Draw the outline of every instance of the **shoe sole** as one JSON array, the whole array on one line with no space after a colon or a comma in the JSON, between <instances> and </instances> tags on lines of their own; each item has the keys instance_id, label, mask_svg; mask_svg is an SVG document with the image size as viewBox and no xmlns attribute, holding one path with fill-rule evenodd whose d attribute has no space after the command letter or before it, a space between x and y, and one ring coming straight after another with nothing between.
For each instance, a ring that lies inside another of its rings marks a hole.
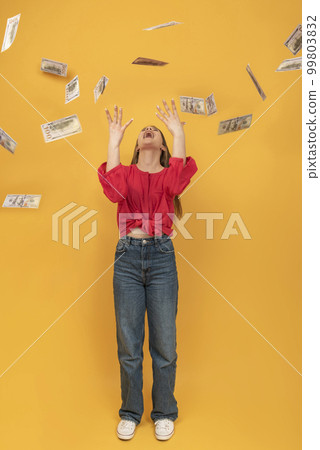
<instances>
[{"instance_id":1,"label":"shoe sole","mask_svg":"<svg viewBox=\"0 0 320 450\"><path fill-rule=\"evenodd\" d=\"M164 435L166 436L160 435L158 435L155 433L156 438L159 440L167 440L171 438L174 433L174 429L169 435Z\"/></svg>"},{"instance_id":2,"label":"shoe sole","mask_svg":"<svg viewBox=\"0 0 320 450\"><path fill-rule=\"evenodd\" d=\"M135 433L134 431L132 434L128 435L124 435L120 434L117 430L117 435L119 439L125 440L129 440L132 439Z\"/></svg>"}]
</instances>

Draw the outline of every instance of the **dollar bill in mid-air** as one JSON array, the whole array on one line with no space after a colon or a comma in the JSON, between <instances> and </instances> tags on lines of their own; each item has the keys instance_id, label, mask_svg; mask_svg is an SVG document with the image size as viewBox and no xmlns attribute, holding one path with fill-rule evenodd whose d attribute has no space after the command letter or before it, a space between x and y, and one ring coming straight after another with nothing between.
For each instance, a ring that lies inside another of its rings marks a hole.
<instances>
[{"instance_id":1,"label":"dollar bill in mid-air","mask_svg":"<svg viewBox=\"0 0 320 450\"><path fill-rule=\"evenodd\" d=\"M217 109L213 94L212 92L205 100L206 104L207 114L209 116L217 112Z\"/></svg>"},{"instance_id":2,"label":"dollar bill in mid-air","mask_svg":"<svg viewBox=\"0 0 320 450\"><path fill-rule=\"evenodd\" d=\"M82 132L82 128L79 120L77 115L75 114L52 122L46 123L41 125L42 132L46 143L54 141L63 138L68 137L68 136Z\"/></svg>"},{"instance_id":3,"label":"dollar bill in mid-air","mask_svg":"<svg viewBox=\"0 0 320 450\"><path fill-rule=\"evenodd\" d=\"M285 46L295 55L301 50L302 46L302 26L303 25L299 24L284 43Z\"/></svg>"},{"instance_id":4,"label":"dollar bill in mid-air","mask_svg":"<svg viewBox=\"0 0 320 450\"><path fill-rule=\"evenodd\" d=\"M157 66L162 66L168 64L168 63L163 61L147 58L142 57L138 57L131 63L134 64L146 65Z\"/></svg>"},{"instance_id":5,"label":"dollar bill in mid-air","mask_svg":"<svg viewBox=\"0 0 320 450\"><path fill-rule=\"evenodd\" d=\"M262 99L265 100L266 98L266 96L260 85L257 80L253 74L251 69L249 65L250 64L247 64L246 69L252 80Z\"/></svg>"},{"instance_id":6,"label":"dollar bill in mid-air","mask_svg":"<svg viewBox=\"0 0 320 450\"><path fill-rule=\"evenodd\" d=\"M176 24L180 24L183 22L170 21L170 22L162 24L148 28L142 30L144 30L149 31L160 28L176 25Z\"/></svg>"},{"instance_id":7,"label":"dollar bill in mid-air","mask_svg":"<svg viewBox=\"0 0 320 450\"><path fill-rule=\"evenodd\" d=\"M76 98L80 96L79 82L78 75L77 75L66 85L65 92L65 104L68 103Z\"/></svg>"},{"instance_id":8,"label":"dollar bill in mid-air","mask_svg":"<svg viewBox=\"0 0 320 450\"><path fill-rule=\"evenodd\" d=\"M2 52L8 49L12 44L16 36L17 31L19 22L20 20L21 13L17 15L8 19L7 18L7 22L5 34L2 46L1 52Z\"/></svg>"},{"instance_id":9,"label":"dollar bill in mid-air","mask_svg":"<svg viewBox=\"0 0 320 450\"><path fill-rule=\"evenodd\" d=\"M9 152L14 153L17 144L5 131L0 128L0 145L4 147L5 149L11 151Z\"/></svg>"},{"instance_id":10,"label":"dollar bill in mid-air","mask_svg":"<svg viewBox=\"0 0 320 450\"><path fill-rule=\"evenodd\" d=\"M42 58L41 65L41 71L42 71L53 74L66 77L67 75L67 66L69 66L65 63L60 62L44 58Z\"/></svg>"},{"instance_id":11,"label":"dollar bill in mid-air","mask_svg":"<svg viewBox=\"0 0 320 450\"><path fill-rule=\"evenodd\" d=\"M103 93L107 84L109 80L110 79L103 75L98 82L94 89L94 98L95 104L102 93Z\"/></svg>"},{"instance_id":12,"label":"dollar bill in mid-air","mask_svg":"<svg viewBox=\"0 0 320 450\"><path fill-rule=\"evenodd\" d=\"M281 62L279 66L275 71L285 71L298 70L302 68L302 57L296 57L298 58L287 59Z\"/></svg>"},{"instance_id":13,"label":"dollar bill in mid-air","mask_svg":"<svg viewBox=\"0 0 320 450\"><path fill-rule=\"evenodd\" d=\"M219 123L218 134L219 135L244 129L245 128L249 128L251 123L252 118L252 114L242 116L226 120Z\"/></svg>"},{"instance_id":14,"label":"dollar bill in mid-air","mask_svg":"<svg viewBox=\"0 0 320 450\"><path fill-rule=\"evenodd\" d=\"M199 98L184 96L180 96L180 104L181 112L185 112L195 114L200 114L205 115L205 102L203 98Z\"/></svg>"},{"instance_id":15,"label":"dollar bill in mid-air","mask_svg":"<svg viewBox=\"0 0 320 450\"><path fill-rule=\"evenodd\" d=\"M21 208L19 207L26 208L38 208L40 203L41 195L27 195L11 194L7 194L7 195L2 206L3 207L11 207L16 208L14 207Z\"/></svg>"}]
</instances>

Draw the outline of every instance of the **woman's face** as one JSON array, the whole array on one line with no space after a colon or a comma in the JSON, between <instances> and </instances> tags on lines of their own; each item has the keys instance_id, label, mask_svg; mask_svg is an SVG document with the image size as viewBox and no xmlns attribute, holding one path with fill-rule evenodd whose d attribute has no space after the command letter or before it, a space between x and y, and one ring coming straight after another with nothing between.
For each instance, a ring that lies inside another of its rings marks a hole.
<instances>
[{"instance_id":1,"label":"woman's face","mask_svg":"<svg viewBox=\"0 0 320 450\"><path fill-rule=\"evenodd\" d=\"M142 129L139 134L138 139L138 145L139 149L149 148L154 149L158 149L162 148L162 136L160 131L157 127L153 126L147 126Z\"/></svg>"}]
</instances>

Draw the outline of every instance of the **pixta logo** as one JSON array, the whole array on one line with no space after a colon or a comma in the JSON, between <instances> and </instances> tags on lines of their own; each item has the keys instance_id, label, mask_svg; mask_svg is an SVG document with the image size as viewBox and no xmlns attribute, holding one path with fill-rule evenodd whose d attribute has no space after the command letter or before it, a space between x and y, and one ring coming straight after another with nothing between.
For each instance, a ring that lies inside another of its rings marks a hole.
<instances>
[{"instance_id":1,"label":"pixta logo","mask_svg":"<svg viewBox=\"0 0 320 450\"><path fill-rule=\"evenodd\" d=\"M185 239L194 239L186 227L186 223L192 215L192 213L186 213L179 219L175 214L170 212L164 214L156 212L153 217L150 217L148 212L136 213L119 213L119 227L120 237L127 233L127 221L136 221L137 226L141 227L145 230L148 230L150 221L154 225L155 235L161 235L163 231L162 226L163 217L167 215L175 225L177 229ZM251 240L251 236L239 212L232 212L226 224L220 239L225 240L229 239L232 236L240 236L240 233L244 239ZM224 216L223 213L213 212L196 212L196 219L201 220L205 220L205 239L213 239L214 235L214 220L223 220ZM177 232L173 229L172 239L176 237ZM235 228L234 225L237 225L239 229Z\"/></svg>"},{"instance_id":2,"label":"pixta logo","mask_svg":"<svg viewBox=\"0 0 320 450\"><path fill-rule=\"evenodd\" d=\"M79 250L80 246L80 226L89 219L96 214L97 214L97 210L90 210L85 214L81 216L76 220L72 224L72 248ZM74 210L64 217L62 219L61 233L62 237L62 244L69 245L70 238L69 235L69 226L71 221L76 217L80 215L84 211L88 208L84 206L80 206ZM67 205L56 212L52 216L52 240L59 242L59 220L61 216L62 216L76 206L78 204L72 202ZM91 231L83 237L84 244L94 237L97 233L97 222L95 219L91 224Z\"/></svg>"}]
</instances>

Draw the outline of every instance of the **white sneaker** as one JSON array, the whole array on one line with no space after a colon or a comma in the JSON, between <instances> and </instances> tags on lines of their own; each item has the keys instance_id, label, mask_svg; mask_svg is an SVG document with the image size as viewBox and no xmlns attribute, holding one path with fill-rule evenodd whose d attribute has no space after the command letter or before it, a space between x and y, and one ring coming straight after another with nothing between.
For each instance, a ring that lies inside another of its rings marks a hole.
<instances>
[{"instance_id":1,"label":"white sneaker","mask_svg":"<svg viewBox=\"0 0 320 450\"><path fill-rule=\"evenodd\" d=\"M167 418L163 418L165 419L158 419L154 422L155 424L155 435L158 440L166 440L171 438L174 432L174 422Z\"/></svg>"},{"instance_id":2,"label":"white sneaker","mask_svg":"<svg viewBox=\"0 0 320 450\"><path fill-rule=\"evenodd\" d=\"M131 439L134 435L136 426L135 422L131 420L121 419L117 427L117 435L119 439L127 440Z\"/></svg>"}]
</instances>

